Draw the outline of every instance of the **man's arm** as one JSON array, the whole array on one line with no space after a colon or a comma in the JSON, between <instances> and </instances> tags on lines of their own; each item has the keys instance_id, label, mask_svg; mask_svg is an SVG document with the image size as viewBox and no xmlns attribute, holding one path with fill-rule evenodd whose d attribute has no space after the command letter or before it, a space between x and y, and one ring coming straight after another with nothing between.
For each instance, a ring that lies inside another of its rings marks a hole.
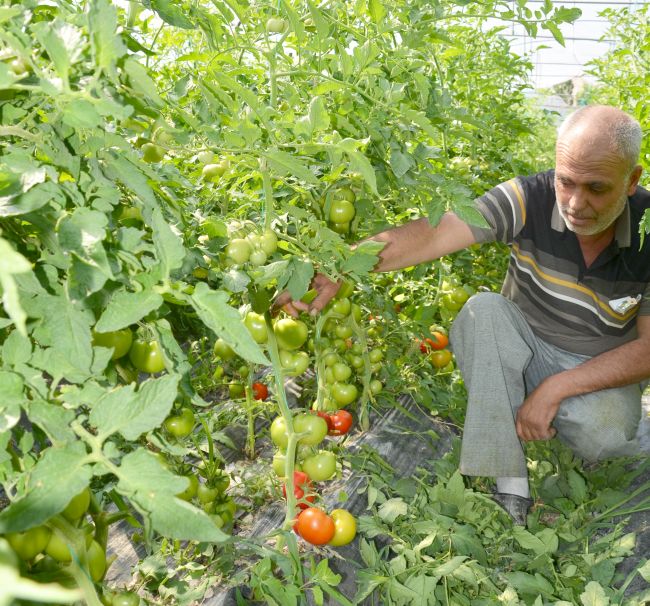
<instances>
[{"instance_id":1,"label":"man's arm","mask_svg":"<svg viewBox=\"0 0 650 606\"><path fill-rule=\"evenodd\" d=\"M642 382L650 376L650 316L639 316L637 320L637 339L598 355L576 367L553 375L544 380L526 399L517 413L516 427L519 437L524 440L539 440L548 439L555 435L555 429L550 426L557 413L562 402L567 398L593 392Z\"/></svg>"},{"instance_id":2,"label":"man's arm","mask_svg":"<svg viewBox=\"0 0 650 606\"><path fill-rule=\"evenodd\" d=\"M432 227L426 218L419 219L374 235L366 239L386 243L379 255L379 260L373 271L382 272L391 271L434 260L462 249L476 242L470 227L452 212L446 212L436 226ZM317 274L311 285L319 292L315 299L308 305L299 301L292 301L288 292L282 293L275 301L275 307L283 306L288 313L297 316L300 311L307 311L313 315L318 314L334 296L340 287L340 283L333 282L321 274Z\"/></svg>"}]
</instances>

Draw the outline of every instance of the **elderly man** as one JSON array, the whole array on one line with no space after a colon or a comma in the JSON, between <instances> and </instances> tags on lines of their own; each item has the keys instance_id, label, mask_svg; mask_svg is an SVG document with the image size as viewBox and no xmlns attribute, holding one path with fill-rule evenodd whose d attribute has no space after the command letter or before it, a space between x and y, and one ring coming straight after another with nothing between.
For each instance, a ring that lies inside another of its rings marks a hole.
<instances>
[{"instance_id":1,"label":"elderly man","mask_svg":"<svg viewBox=\"0 0 650 606\"><path fill-rule=\"evenodd\" d=\"M510 264L501 294L481 293L469 299L452 326L451 343L468 390L468 404L461 451L461 473L497 478L495 498L518 524L525 524L530 501L526 462L522 442L557 437L587 462L634 453L638 448L636 434L641 412L640 397L650 373L650 241L640 244L639 225L650 204L650 193L638 186L641 127L630 115L610 106L587 106L570 115L558 129L555 170L507 181L476 200L476 207L489 223L488 229L470 226L448 212L434 228L424 218L371 237L385 244L375 271L390 271L439 258L477 242L502 241L511 245ZM339 287L320 276L316 280L320 293L309 307L293 303L300 310L319 311Z\"/></svg>"}]
</instances>

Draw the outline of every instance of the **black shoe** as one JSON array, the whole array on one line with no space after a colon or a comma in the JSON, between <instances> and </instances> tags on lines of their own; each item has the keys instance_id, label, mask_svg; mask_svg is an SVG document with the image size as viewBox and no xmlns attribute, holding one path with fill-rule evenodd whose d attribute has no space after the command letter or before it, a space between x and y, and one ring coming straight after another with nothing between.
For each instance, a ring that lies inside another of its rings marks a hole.
<instances>
[{"instance_id":1,"label":"black shoe","mask_svg":"<svg viewBox=\"0 0 650 606\"><path fill-rule=\"evenodd\" d=\"M492 494L492 499L502 507L509 515L515 524L526 527L527 523L527 516L529 509L533 502L532 499L518 495L505 493L497 493Z\"/></svg>"}]
</instances>

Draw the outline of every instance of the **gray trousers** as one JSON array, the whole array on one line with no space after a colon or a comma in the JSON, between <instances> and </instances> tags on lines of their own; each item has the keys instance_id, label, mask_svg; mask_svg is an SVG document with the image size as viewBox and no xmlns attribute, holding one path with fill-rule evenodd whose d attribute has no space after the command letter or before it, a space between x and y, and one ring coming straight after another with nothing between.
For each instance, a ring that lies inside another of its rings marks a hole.
<instances>
[{"instance_id":1,"label":"gray trousers","mask_svg":"<svg viewBox=\"0 0 650 606\"><path fill-rule=\"evenodd\" d=\"M543 341L536 336L517 307L502 295L494 293L480 293L469 299L454 321L450 335L451 345L468 391L468 403L462 443L460 472L466 475L502 477L527 477L526 457L515 427L515 415L526 396L544 379L561 371L577 366L590 357L565 351ZM614 456L637 454L639 447L636 435L641 413L641 395L645 385L633 384L624 387L604 390L566 399L561 405L553 424L557 431L557 438L570 447L576 455L590 462Z\"/></svg>"}]
</instances>

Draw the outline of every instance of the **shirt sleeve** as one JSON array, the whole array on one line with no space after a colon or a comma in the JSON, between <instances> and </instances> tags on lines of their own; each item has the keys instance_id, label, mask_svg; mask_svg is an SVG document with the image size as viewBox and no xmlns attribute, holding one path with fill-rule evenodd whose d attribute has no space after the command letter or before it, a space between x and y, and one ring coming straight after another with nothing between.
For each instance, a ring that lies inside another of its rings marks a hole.
<instances>
[{"instance_id":1,"label":"shirt sleeve","mask_svg":"<svg viewBox=\"0 0 650 606\"><path fill-rule=\"evenodd\" d=\"M500 241L508 244L512 243L514 239L524 226L526 219L526 208L527 200L523 184L519 177L498 185L474 201L475 207L485 219L489 226L485 228L473 226L469 226L477 241L481 243L495 241Z\"/></svg>"}]
</instances>

